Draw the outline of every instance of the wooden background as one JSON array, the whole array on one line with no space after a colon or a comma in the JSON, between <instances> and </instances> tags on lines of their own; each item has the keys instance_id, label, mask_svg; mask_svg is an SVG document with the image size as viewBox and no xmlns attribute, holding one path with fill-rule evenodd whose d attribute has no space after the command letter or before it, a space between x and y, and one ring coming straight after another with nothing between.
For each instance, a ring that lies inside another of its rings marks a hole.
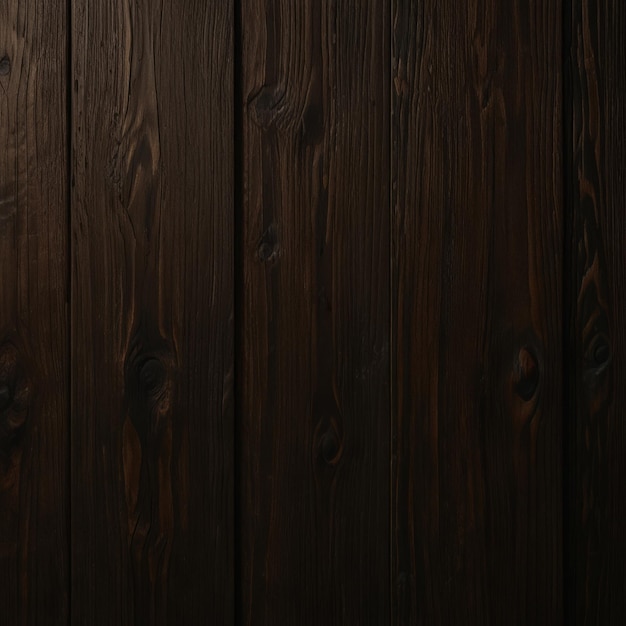
<instances>
[{"instance_id":1,"label":"wooden background","mask_svg":"<svg viewBox=\"0 0 626 626\"><path fill-rule=\"evenodd\" d=\"M524 625L623 626L626 622L626 233L626 4L616 0L60 0L0 0L0 624L292 626Z\"/></svg>"}]
</instances>

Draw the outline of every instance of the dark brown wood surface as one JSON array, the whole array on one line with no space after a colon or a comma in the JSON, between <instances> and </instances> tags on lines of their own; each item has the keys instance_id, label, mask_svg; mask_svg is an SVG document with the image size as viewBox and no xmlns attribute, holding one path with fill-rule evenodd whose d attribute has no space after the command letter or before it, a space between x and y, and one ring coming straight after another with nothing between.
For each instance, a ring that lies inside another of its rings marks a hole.
<instances>
[{"instance_id":1,"label":"dark brown wood surface","mask_svg":"<svg viewBox=\"0 0 626 626\"><path fill-rule=\"evenodd\" d=\"M626 624L626 425L623 418L626 401L626 223L624 213L626 184L626 5L609 0L574 0L567 6L565 109L567 221L566 240L568 265L566 291L568 346L566 359L569 369L565 418L568 428L567 553L566 567L568 586L566 624L592 626Z\"/></svg>"},{"instance_id":2,"label":"dark brown wood surface","mask_svg":"<svg viewBox=\"0 0 626 626\"><path fill-rule=\"evenodd\" d=\"M409 2L393 1L393 267L394 375L393 566L394 624L412 625L461 624L562 624L562 321L561 41L561 3L557 0L504 3L493 0Z\"/></svg>"},{"instance_id":3,"label":"dark brown wood surface","mask_svg":"<svg viewBox=\"0 0 626 626\"><path fill-rule=\"evenodd\" d=\"M196 0L174 3L146 0L72 0L72 248L72 617L75 624L232 624L233 609L233 237L233 24L231 3Z\"/></svg>"},{"instance_id":4,"label":"dark brown wood surface","mask_svg":"<svg viewBox=\"0 0 626 626\"><path fill-rule=\"evenodd\" d=\"M241 3L243 139L242 333L239 353L240 457L241 624L251 625L382 625L389 621L389 456L390 452L389 181L389 3L381 0L339 2L276 0L253 0Z\"/></svg>"},{"instance_id":5,"label":"dark brown wood surface","mask_svg":"<svg viewBox=\"0 0 626 626\"><path fill-rule=\"evenodd\" d=\"M67 26L63 1L8 0L0 3L0 625L63 624L68 617L69 579L68 556L69 491L68 456L68 353L66 304L68 287L66 78L67 72L66 38Z\"/></svg>"},{"instance_id":6,"label":"dark brown wood surface","mask_svg":"<svg viewBox=\"0 0 626 626\"><path fill-rule=\"evenodd\" d=\"M180 0L5 0L0 2L0 624L292 626L523 626L621 626L626 623L626 297L626 43L626 5L618 0Z\"/></svg>"}]
</instances>

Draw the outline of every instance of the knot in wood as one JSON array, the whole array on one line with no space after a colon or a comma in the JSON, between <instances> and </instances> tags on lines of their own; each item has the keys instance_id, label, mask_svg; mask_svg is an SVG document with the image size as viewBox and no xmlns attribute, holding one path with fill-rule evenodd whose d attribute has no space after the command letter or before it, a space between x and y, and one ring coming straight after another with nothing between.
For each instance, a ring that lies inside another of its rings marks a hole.
<instances>
[{"instance_id":1,"label":"knot in wood","mask_svg":"<svg viewBox=\"0 0 626 626\"><path fill-rule=\"evenodd\" d=\"M0 453L4 456L9 455L19 442L29 414L28 409L30 402L32 385L21 358L21 352L12 341L8 340L0 345Z\"/></svg>"},{"instance_id":2,"label":"knot in wood","mask_svg":"<svg viewBox=\"0 0 626 626\"><path fill-rule=\"evenodd\" d=\"M157 358L149 358L140 365L138 374L139 382L139 387L145 396L153 398L158 398L163 389L166 377L166 371L162 362Z\"/></svg>"},{"instance_id":3,"label":"knot in wood","mask_svg":"<svg viewBox=\"0 0 626 626\"><path fill-rule=\"evenodd\" d=\"M270 259L274 252L274 248L270 243L266 242L262 242L259 246L258 251L258 256L261 261L266 261Z\"/></svg>"},{"instance_id":4,"label":"knot in wood","mask_svg":"<svg viewBox=\"0 0 626 626\"><path fill-rule=\"evenodd\" d=\"M6 410L10 405L12 401L12 392L8 385L4 384L0 384L0 411Z\"/></svg>"},{"instance_id":5,"label":"knot in wood","mask_svg":"<svg viewBox=\"0 0 626 626\"><path fill-rule=\"evenodd\" d=\"M539 368L537 358L530 348L525 346L521 348L516 359L514 375L514 384L516 393L525 401L529 401L535 395L539 382Z\"/></svg>"},{"instance_id":6,"label":"knot in wood","mask_svg":"<svg viewBox=\"0 0 626 626\"><path fill-rule=\"evenodd\" d=\"M338 465L341 459L343 452L343 443L339 425L336 419L332 417L328 417L323 419L318 425L315 436L317 453L318 459L326 466L334 467Z\"/></svg>"},{"instance_id":7,"label":"knot in wood","mask_svg":"<svg viewBox=\"0 0 626 626\"><path fill-rule=\"evenodd\" d=\"M152 437L161 433L169 420L174 390L174 380L175 360L167 341L156 333L152 332L148 324L139 328L130 343L125 363L125 397L127 405L128 415L143 445L147 445Z\"/></svg>"},{"instance_id":8,"label":"knot in wood","mask_svg":"<svg viewBox=\"0 0 626 626\"><path fill-rule=\"evenodd\" d=\"M257 250L258 258L263 262L269 262L275 260L277 253L277 242L278 238L276 225L272 222L268 227L263 234L260 240Z\"/></svg>"},{"instance_id":9,"label":"knot in wood","mask_svg":"<svg viewBox=\"0 0 626 626\"><path fill-rule=\"evenodd\" d=\"M21 359L18 349L10 340L0 345L0 411L6 411L10 409L16 412L20 412L26 409L29 404L31 393L31 383Z\"/></svg>"},{"instance_id":10,"label":"knot in wood","mask_svg":"<svg viewBox=\"0 0 626 626\"><path fill-rule=\"evenodd\" d=\"M325 463L331 465L335 464L340 447L336 433L332 430L328 430L323 436L320 442L320 454Z\"/></svg>"},{"instance_id":11,"label":"knot in wood","mask_svg":"<svg viewBox=\"0 0 626 626\"><path fill-rule=\"evenodd\" d=\"M596 367L604 367L609 361L611 356L611 352L609 344L605 336L601 334L596 337L592 344L592 355L593 361Z\"/></svg>"},{"instance_id":12,"label":"knot in wood","mask_svg":"<svg viewBox=\"0 0 626 626\"><path fill-rule=\"evenodd\" d=\"M276 122L279 115L280 106L285 94L279 92L276 87L266 85L251 99L250 103L252 106L253 118L259 127L266 130L272 127Z\"/></svg>"},{"instance_id":13,"label":"knot in wood","mask_svg":"<svg viewBox=\"0 0 626 626\"><path fill-rule=\"evenodd\" d=\"M0 75L5 76L3 75L7 75L10 73L11 65L10 60L7 56L3 56L0 60Z\"/></svg>"}]
</instances>

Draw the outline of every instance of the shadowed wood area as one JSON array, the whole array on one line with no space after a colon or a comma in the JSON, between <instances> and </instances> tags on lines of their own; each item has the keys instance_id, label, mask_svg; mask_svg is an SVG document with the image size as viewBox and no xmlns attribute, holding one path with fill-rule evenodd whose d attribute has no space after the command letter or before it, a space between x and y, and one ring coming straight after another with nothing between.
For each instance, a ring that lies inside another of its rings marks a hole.
<instances>
[{"instance_id":1,"label":"shadowed wood area","mask_svg":"<svg viewBox=\"0 0 626 626\"><path fill-rule=\"evenodd\" d=\"M466 3L393 1L393 175L394 468L393 473L393 623L405 625L470 624L562 624L562 331L561 66L561 6L558 0L503 3L495 0L472 0Z\"/></svg>"},{"instance_id":2,"label":"shadowed wood area","mask_svg":"<svg viewBox=\"0 0 626 626\"><path fill-rule=\"evenodd\" d=\"M626 3L618 0L0 0L0 625L166 626L624 626L626 622L626 217Z\"/></svg>"},{"instance_id":3,"label":"shadowed wood area","mask_svg":"<svg viewBox=\"0 0 626 626\"><path fill-rule=\"evenodd\" d=\"M190 0L174 3L146 0L73 0L72 161L72 572L72 619L75 624L231 624L233 612L233 131L232 4Z\"/></svg>"},{"instance_id":4,"label":"shadowed wood area","mask_svg":"<svg viewBox=\"0 0 626 626\"><path fill-rule=\"evenodd\" d=\"M68 556L69 489L68 460L68 417L67 266L68 260L67 207L66 47L67 27L64 1L6 0L0 3L0 624L15 625L67 622L69 581Z\"/></svg>"},{"instance_id":5,"label":"shadowed wood area","mask_svg":"<svg viewBox=\"0 0 626 626\"><path fill-rule=\"evenodd\" d=\"M568 208L566 238L568 266L567 301L569 382L565 417L569 430L567 541L568 602L566 617L567 624L591 626L625 624L626 619L626 429L623 416L626 399L626 330L626 252L626 229L624 217L626 146L626 5L608 0L573 0L568 5L566 107L566 148Z\"/></svg>"},{"instance_id":6,"label":"shadowed wood area","mask_svg":"<svg viewBox=\"0 0 626 626\"><path fill-rule=\"evenodd\" d=\"M301 624L305 625L386 624L389 619L389 332L389 4L381 0L337 2L328 1L254 0L242 3L243 209L242 261L243 271L240 411L241 624L251 625Z\"/></svg>"}]
</instances>

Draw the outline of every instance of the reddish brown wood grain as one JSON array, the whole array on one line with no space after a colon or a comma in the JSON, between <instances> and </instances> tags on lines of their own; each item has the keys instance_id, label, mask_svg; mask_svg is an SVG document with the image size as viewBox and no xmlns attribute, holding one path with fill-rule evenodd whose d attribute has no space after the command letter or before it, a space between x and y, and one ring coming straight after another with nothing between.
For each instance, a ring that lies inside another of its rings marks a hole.
<instances>
[{"instance_id":1,"label":"reddish brown wood grain","mask_svg":"<svg viewBox=\"0 0 626 626\"><path fill-rule=\"evenodd\" d=\"M65 623L68 615L68 503L68 419L67 266L68 261L67 214L66 37L67 31L65 3L55 0L46 3L11 0L0 4L0 624Z\"/></svg>"},{"instance_id":2,"label":"reddish brown wood grain","mask_svg":"<svg viewBox=\"0 0 626 626\"><path fill-rule=\"evenodd\" d=\"M253 626L287 624L317 625L384 624L389 621L389 331L389 3L381 0L358 2L255 0L241 3L243 140L242 333L240 351L240 459L241 623Z\"/></svg>"},{"instance_id":3,"label":"reddish brown wood grain","mask_svg":"<svg viewBox=\"0 0 626 626\"><path fill-rule=\"evenodd\" d=\"M626 145L626 56L625 51L626 7L621 3L604 0L574 0L567 5L567 73L566 92L566 189L569 209L566 234L567 260L568 379L566 420L569 436L567 520L568 580L569 603L566 617L568 624L593 625L614 625L626 623L626 428L623 417L625 401L626 307L626 256L624 250L626 227L624 216Z\"/></svg>"},{"instance_id":4,"label":"reddish brown wood grain","mask_svg":"<svg viewBox=\"0 0 626 626\"><path fill-rule=\"evenodd\" d=\"M73 80L72 85L72 361L72 618L76 624L232 624L233 612L233 163L232 4L191 0L183 2L73 0L72 7Z\"/></svg>"},{"instance_id":5,"label":"reddish brown wood grain","mask_svg":"<svg viewBox=\"0 0 626 626\"><path fill-rule=\"evenodd\" d=\"M474 0L466 3L393 1L393 277L394 369L393 566L393 624L557 624L562 622L562 325L561 70L561 2Z\"/></svg>"}]
</instances>

